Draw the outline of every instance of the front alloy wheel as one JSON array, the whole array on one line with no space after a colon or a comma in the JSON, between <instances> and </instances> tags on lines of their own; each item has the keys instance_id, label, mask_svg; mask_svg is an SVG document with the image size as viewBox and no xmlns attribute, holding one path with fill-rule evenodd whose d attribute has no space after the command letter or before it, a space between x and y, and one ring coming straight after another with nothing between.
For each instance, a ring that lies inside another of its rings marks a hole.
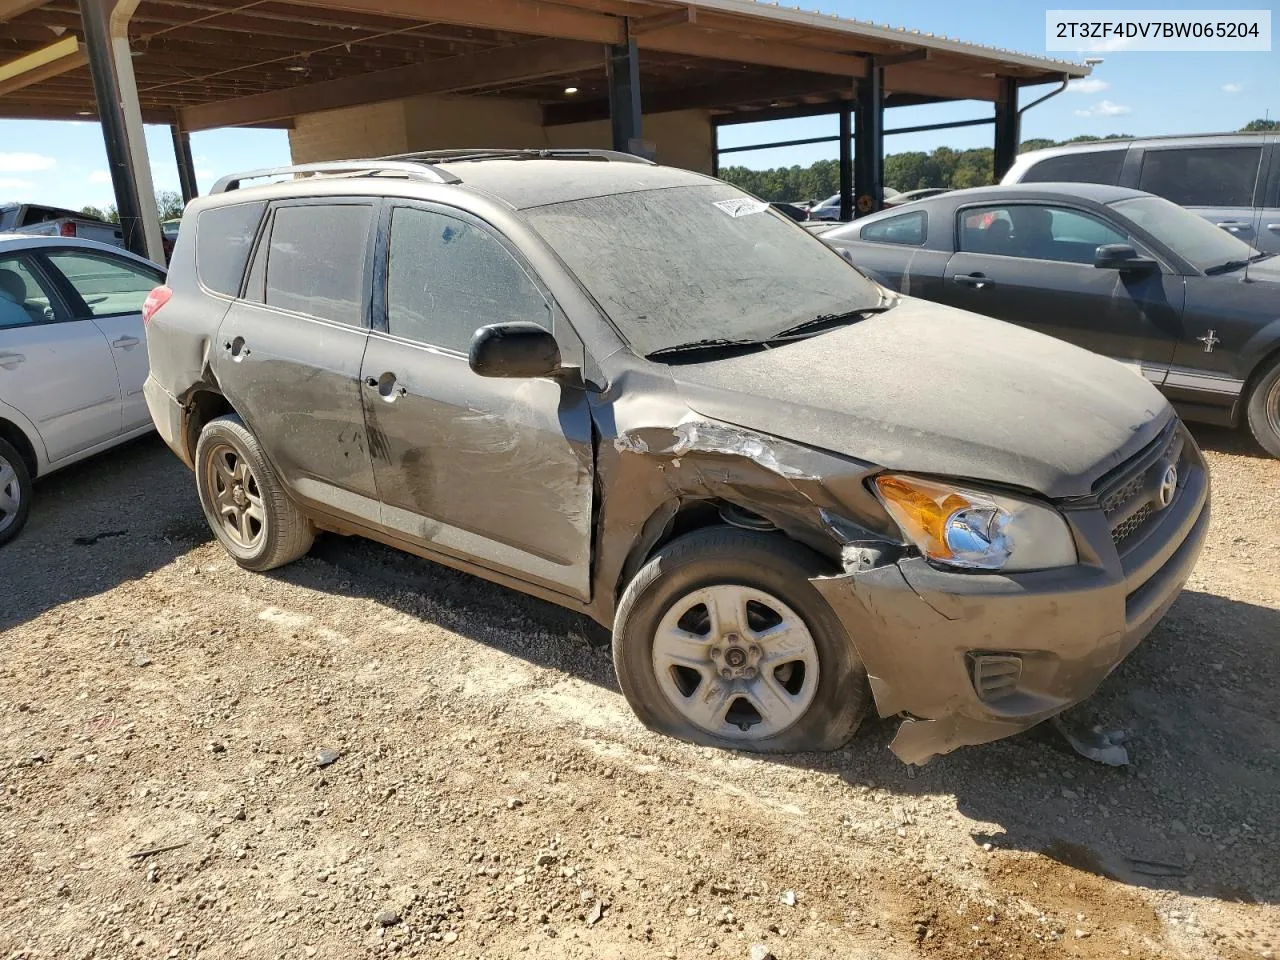
<instances>
[{"instance_id":1,"label":"front alloy wheel","mask_svg":"<svg viewBox=\"0 0 1280 960\"><path fill-rule=\"evenodd\" d=\"M794 725L812 704L819 682L819 658L813 637L801 618L787 604L767 592L736 584L725 584L697 589L672 605L658 627L653 646L653 667L664 696L688 721L712 736L732 740L755 740L773 737Z\"/></svg>"}]
</instances>

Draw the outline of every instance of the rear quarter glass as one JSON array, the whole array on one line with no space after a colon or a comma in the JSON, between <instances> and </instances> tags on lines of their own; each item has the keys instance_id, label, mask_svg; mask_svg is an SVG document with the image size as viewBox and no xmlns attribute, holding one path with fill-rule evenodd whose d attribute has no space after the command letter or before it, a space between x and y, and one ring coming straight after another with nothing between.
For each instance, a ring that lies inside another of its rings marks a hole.
<instances>
[{"instance_id":1,"label":"rear quarter glass","mask_svg":"<svg viewBox=\"0 0 1280 960\"><path fill-rule=\"evenodd\" d=\"M196 256L197 272L202 283L210 290L231 297L238 297L244 273L257 231L266 207L266 202L251 202L211 208L200 212L196 224Z\"/></svg>"}]
</instances>

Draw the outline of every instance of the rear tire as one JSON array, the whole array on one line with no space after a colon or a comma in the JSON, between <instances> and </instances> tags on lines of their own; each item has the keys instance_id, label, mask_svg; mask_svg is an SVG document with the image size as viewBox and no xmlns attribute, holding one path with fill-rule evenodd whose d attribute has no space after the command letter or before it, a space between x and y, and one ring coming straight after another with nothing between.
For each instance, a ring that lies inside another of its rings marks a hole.
<instances>
[{"instance_id":1,"label":"rear tire","mask_svg":"<svg viewBox=\"0 0 1280 960\"><path fill-rule=\"evenodd\" d=\"M4 545L17 537L28 519L33 490L33 484L25 461L15 448L4 439L0 439L0 545Z\"/></svg>"},{"instance_id":2,"label":"rear tire","mask_svg":"<svg viewBox=\"0 0 1280 960\"><path fill-rule=\"evenodd\" d=\"M690 742L726 748L771 753L833 750L842 746L853 736L871 699L866 672L840 620L808 580L828 571L817 555L780 535L717 527L696 531L664 546L645 564L625 590L615 618L613 657L620 686L636 714L649 728Z\"/></svg>"},{"instance_id":3,"label":"rear tire","mask_svg":"<svg viewBox=\"0 0 1280 960\"><path fill-rule=\"evenodd\" d=\"M1246 414L1247 424L1255 440L1273 457L1280 458L1280 360L1276 360L1261 376L1254 385L1248 399Z\"/></svg>"},{"instance_id":4,"label":"rear tire","mask_svg":"<svg viewBox=\"0 0 1280 960\"><path fill-rule=\"evenodd\" d=\"M204 426L197 445L195 459L197 489L201 505L211 529L219 541L240 566L259 573L293 562L308 552L314 539L314 527L287 494L253 434L237 416L227 415L213 420Z\"/></svg>"}]
</instances>

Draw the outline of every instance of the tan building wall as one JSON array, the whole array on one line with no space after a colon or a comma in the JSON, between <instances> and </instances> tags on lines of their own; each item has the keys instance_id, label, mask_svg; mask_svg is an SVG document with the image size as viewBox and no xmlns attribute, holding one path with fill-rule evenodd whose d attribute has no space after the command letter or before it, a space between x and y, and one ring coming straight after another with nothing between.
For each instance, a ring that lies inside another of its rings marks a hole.
<instances>
[{"instance_id":1,"label":"tan building wall","mask_svg":"<svg viewBox=\"0 0 1280 960\"><path fill-rule=\"evenodd\" d=\"M515 147L608 148L612 139L608 120L546 128L541 126L541 112L536 104L526 101L485 98L450 98L423 96L403 100L299 116L289 136L294 163L458 147L510 148ZM655 146L658 162L708 173L712 170L713 130L707 111L691 110L650 115L644 118L644 138Z\"/></svg>"}]
</instances>

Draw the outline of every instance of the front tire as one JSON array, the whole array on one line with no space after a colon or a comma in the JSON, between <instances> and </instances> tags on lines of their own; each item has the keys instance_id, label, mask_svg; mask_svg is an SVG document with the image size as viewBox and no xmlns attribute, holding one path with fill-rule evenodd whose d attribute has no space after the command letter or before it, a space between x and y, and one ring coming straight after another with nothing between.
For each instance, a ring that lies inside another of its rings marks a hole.
<instances>
[{"instance_id":1,"label":"front tire","mask_svg":"<svg viewBox=\"0 0 1280 960\"><path fill-rule=\"evenodd\" d=\"M649 728L696 744L771 753L833 750L842 746L853 736L871 699L865 671L841 622L808 580L827 571L817 555L780 535L717 527L697 531L665 545L642 568L624 592L615 620L613 658L620 686L636 714Z\"/></svg>"},{"instance_id":2,"label":"front tire","mask_svg":"<svg viewBox=\"0 0 1280 960\"><path fill-rule=\"evenodd\" d=\"M214 535L241 567L258 572L267 571L294 561L307 553L314 539L314 527L284 490L255 437L237 416L229 415L212 420L203 428L197 446L195 458L197 489L202 508Z\"/></svg>"},{"instance_id":3,"label":"front tire","mask_svg":"<svg viewBox=\"0 0 1280 960\"><path fill-rule=\"evenodd\" d=\"M24 526L29 515L33 484L25 462L16 449L4 439L0 439L0 547L16 538Z\"/></svg>"},{"instance_id":4,"label":"front tire","mask_svg":"<svg viewBox=\"0 0 1280 960\"><path fill-rule=\"evenodd\" d=\"M1276 360L1261 376L1252 389L1247 403L1247 421L1250 431L1258 443L1273 457L1280 458L1280 360Z\"/></svg>"}]
</instances>

